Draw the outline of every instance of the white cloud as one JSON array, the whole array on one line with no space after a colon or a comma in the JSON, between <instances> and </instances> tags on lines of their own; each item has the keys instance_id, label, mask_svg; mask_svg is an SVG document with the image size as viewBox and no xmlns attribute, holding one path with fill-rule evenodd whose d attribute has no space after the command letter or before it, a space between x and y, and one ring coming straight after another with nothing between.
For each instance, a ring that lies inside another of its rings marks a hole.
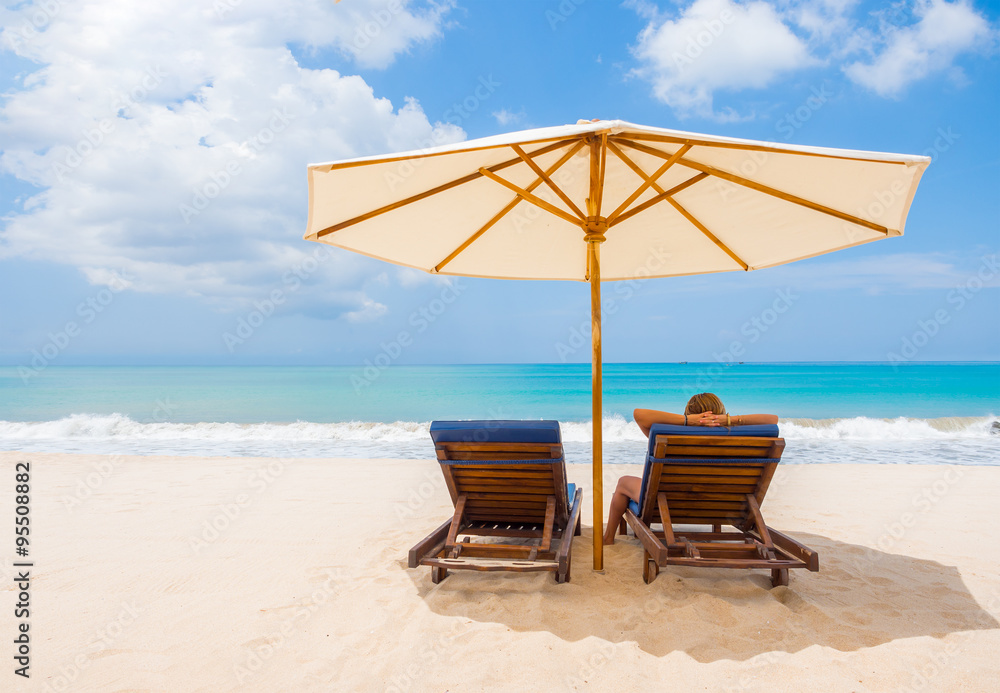
<instances>
[{"instance_id":1,"label":"white cloud","mask_svg":"<svg viewBox=\"0 0 1000 693\"><path fill-rule=\"evenodd\" d=\"M845 67L844 71L851 80L885 97L897 96L911 83L939 71L954 70L953 63L958 55L986 43L992 32L988 21L965 2L948 2L944 0L931 0L917 3L913 12L920 18L916 24L907 27L885 26L881 41L881 50L868 62L855 62Z\"/></svg>"},{"instance_id":2,"label":"white cloud","mask_svg":"<svg viewBox=\"0 0 1000 693\"><path fill-rule=\"evenodd\" d=\"M198 296L231 310L279 286L342 308L361 305L358 315L373 315L380 305L351 293L370 271L367 259L335 251L315 259L316 246L301 241L306 207L305 165L310 162L415 148L428 142L445 143L465 138L459 127L431 124L414 99L395 109L360 77L299 66L288 45L333 49L354 56L359 64L381 66L415 43L435 36L448 5L439 3L419 12L410 5L364 0L339 3L315 0L275 4L261 0L225 0L200 4L173 0L151 4L96 0L50 4L57 9L31 25L45 3L2 13L4 43L41 66L23 79L23 87L6 94L0 113L0 169L41 188L18 212L7 217L0 235L0 257L20 256L75 265L94 283L105 283L118 272L134 290Z\"/></svg>"},{"instance_id":3,"label":"white cloud","mask_svg":"<svg viewBox=\"0 0 1000 693\"><path fill-rule=\"evenodd\" d=\"M518 112L513 112L507 109L500 109L502 110L492 112L492 115L501 126L509 126L521 122L525 116L525 112L522 110Z\"/></svg>"},{"instance_id":4,"label":"white cloud","mask_svg":"<svg viewBox=\"0 0 1000 693\"><path fill-rule=\"evenodd\" d=\"M386 306L369 298L364 297L360 308L356 310L345 313L345 317L349 322L356 323L372 322L384 315L388 310Z\"/></svg>"},{"instance_id":5,"label":"white cloud","mask_svg":"<svg viewBox=\"0 0 1000 693\"><path fill-rule=\"evenodd\" d=\"M793 33L773 6L763 2L739 4L730 0L697 0L672 19L655 16L640 34L633 52L642 64L633 73L652 82L654 95L681 116L695 115L733 121L738 116L732 111L713 112L713 93L720 90L760 89L767 86L783 75L818 63L811 55L805 42Z\"/></svg>"},{"instance_id":6,"label":"white cloud","mask_svg":"<svg viewBox=\"0 0 1000 693\"><path fill-rule=\"evenodd\" d=\"M835 39L840 42L852 33L851 11L857 6L859 0L807 0L800 2L789 2L785 14L793 23L809 33L811 38L817 42L828 41Z\"/></svg>"},{"instance_id":7,"label":"white cloud","mask_svg":"<svg viewBox=\"0 0 1000 693\"><path fill-rule=\"evenodd\" d=\"M631 49L639 64L631 73L652 83L654 97L671 107L679 117L698 116L723 121L749 119L757 115L714 106L716 94L766 88L807 68L831 66L842 71L851 80L884 97L897 97L909 84L936 73L944 73L954 83L963 87L968 81L956 60L960 54L977 50L990 50L996 43L997 32L985 15L976 11L968 0L904 0L869 11L857 0L750 0L698 0L681 2L670 17L645 0L628 0L625 4L648 22Z\"/></svg>"}]
</instances>

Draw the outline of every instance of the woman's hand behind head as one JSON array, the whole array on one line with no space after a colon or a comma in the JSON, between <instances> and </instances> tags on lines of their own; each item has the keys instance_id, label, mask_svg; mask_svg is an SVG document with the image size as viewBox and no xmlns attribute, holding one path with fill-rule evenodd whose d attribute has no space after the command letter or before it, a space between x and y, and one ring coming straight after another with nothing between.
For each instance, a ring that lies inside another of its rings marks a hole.
<instances>
[{"instance_id":1,"label":"woman's hand behind head","mask_svg":"<svg viewBox=\"0 0 1000 693\"><path fill-rule=\"evenodd\" d=\"M726 416L707 411L699 414L687 414L687 424L693 426L719 426L724 424L726 420Z\"/></svg>"}]
</instances>

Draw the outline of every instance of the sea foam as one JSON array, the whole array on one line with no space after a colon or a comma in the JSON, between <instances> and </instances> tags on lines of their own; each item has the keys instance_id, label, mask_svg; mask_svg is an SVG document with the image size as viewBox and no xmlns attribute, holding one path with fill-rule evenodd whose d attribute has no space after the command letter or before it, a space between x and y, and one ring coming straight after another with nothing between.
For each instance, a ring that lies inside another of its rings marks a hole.
<instances>
[{"instance_id":1,"label":"sea foam","mask_svg":"<svg viewBox=\"0 0 1000 693\"><path fill-rule=\"evenodd\" d=\"M262 423L201 422L195 423L139 422L118 413L107 415L75 414L58 420L39 422L0 421L0 443L15 441L99 440L164 441L176 440L225 442L310 441L405 442L428 439L430 422L399 421L393 422L356 421L324 423L302 421ZM982 417L947 417L931 419L898 418L888 419L862 417L823 419L786 419L779 422L781 435L789 440L847 440L870 441L989 438L994 435L1000 444L1000 423L995 416ZM645 437L635 423L618 414L603 419L603 439L607 442L644 441ZM589 421L561 421L561 431L565 442L591 442L592 425Z\"/></svg>"}]
</instances>

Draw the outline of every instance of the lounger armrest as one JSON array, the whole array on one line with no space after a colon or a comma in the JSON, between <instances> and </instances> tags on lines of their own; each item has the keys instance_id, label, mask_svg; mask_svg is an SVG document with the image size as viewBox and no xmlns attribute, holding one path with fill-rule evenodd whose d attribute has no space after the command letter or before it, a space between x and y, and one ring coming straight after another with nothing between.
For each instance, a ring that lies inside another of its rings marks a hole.
<instances>
[{"instance_id":1,"label":"lounger armrest","mask_svg":"<svg viewBox=\"0 0 1000 693\"><path fill-rule=\"evenodd\" d=\"M795 540L789 536L772 528L768 527L771 538L774 544L801 561L806 564L807 569L812 572L819 572L819 557L818 553Z\"/></svg>"},{"instance_id":2,"label":"lounger armrest","mask_svg":"<svg viewBox=\"0 0 1000 693\"><path fill-rule=\"evenodd\" d=\"M577 488L572 499L571 509L566 527L564 528L561 540L559 545L557 559L568 556L570 552L574 535L576 525L580 515L582 507L583 492L581 488Z\"/></svg>"},{"instance_id":3,"label":"lounger armrest","mask_svg":"<svg viewBox=\"0 0 1000 693\"><path fill-rule=\"evenodd\" d=\"M653 558L659 564L666 560L667 554L667 548L665 545L641 519L641 518L630 509L626 509L625 514L625 519L644 548Z\"/></svg>"},{"instance_id":4,"label":"lounger armrest","mask_svg":"<svg viewBox=\"0 0 1000 693\"><path fill-rule=\"evenodd\" d=\"M408 567L413 568L418 567L422 558L433 550L436 546L445 542L453 520L450 518L410 549L408 556Z\"/></svg>"}]
</instances>

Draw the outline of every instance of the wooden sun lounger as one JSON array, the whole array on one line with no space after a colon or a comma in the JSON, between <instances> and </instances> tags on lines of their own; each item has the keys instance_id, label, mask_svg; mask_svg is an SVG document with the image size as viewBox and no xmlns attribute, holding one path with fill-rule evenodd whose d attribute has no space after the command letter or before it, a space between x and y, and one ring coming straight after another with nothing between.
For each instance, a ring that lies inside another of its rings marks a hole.
<instances>
[{"instance_id":1,"label":"wooden sun lounger","mask_svg":"<svg viewBox=\"0 0 1000 693\"><path fill-rule=\"evenodd\" d=\"M453 516L412 548L407 559L409 567L430 566L432 581L438 583L447 576L449 570L510 571L552 571L558 583L570 581L572 537L580 534L582 491L567 483L558 421L470 421L465 422L433 422L431 430L441 468L455 507ZM472 537L533 539L527 543L487 543L472 541Z\"/></svg>"},{"instance_id":2,"label":"wooden sun lounger","mask_svg":"<svg viewBox=\"0 0 1000 693\"><path fill-rule=\"evenodd\" d=\"M640 501L630 503L619 531L624 534L626 521L644 547L643 578L648 585L656 576L661 566L674 565L724 568L771 569L771 586L788 585L788 569L805 568L814 572L819 570L819 554L790 537L767 526L760 508L784 448L776 426L747 426L728 429L658 425L652 426ZM711 526L692 532L674 525ZM660 531L652 530L654 523L663 525ZM724 527L732 527L734 531L724 531Z\"/></svg>"}]
</instances>

